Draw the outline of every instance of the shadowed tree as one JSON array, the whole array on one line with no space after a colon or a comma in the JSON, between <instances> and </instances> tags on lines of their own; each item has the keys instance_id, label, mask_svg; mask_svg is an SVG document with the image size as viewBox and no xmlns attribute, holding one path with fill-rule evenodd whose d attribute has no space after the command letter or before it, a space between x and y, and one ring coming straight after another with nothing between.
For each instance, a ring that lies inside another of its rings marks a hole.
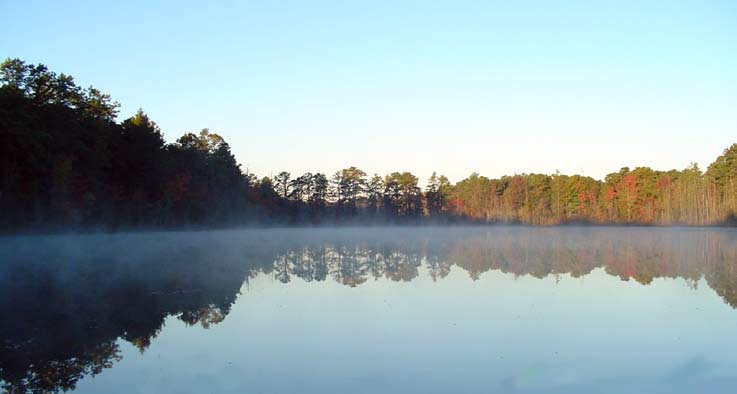
<instances>
[{"instance_id":1,"label":"shadowed tree","mask_svg":"<svg viewBox=\"0 0 737 394\"><path fill-rule=\"evenodd\" d=\"M325 174L317 173L313 175L311 182L312 184L311 193L309 197L309 202L316 210L316 212L321 213L326 206L329 193L329 182Z\"/></svg>"},{"instance_id":2,"label":"shadowed tree","mask_svg":"<svg viewBox=\"0 0 737 394\"><path fill-rule=\"evenodd\" d=\"M333 177L333 186L335 190L336 206L340 215L345 216L355 216L358 200L363 195L366 183L366 173L355 167L350 167L335 173Z\"/></svg>"},{"instance_id":3,"label":"shadowed tree","mask_svg":"<svg viewBox=\"0 0 737 394\"><path fill-rule=\"evenodd\" d=\"M415 218L419 218L422 214L422 196L420 188L417 186L418 178L408 172L399 173L395 172L386 176L384 182L385 185L384 200L388 215L395 217L403 217L404 219Z\"/></svg>"},{"instance_id":4,"label":"shadowed tree","mask_svg":"<svg viewBox=\"0 0 737 394\"><path fill-rule=\"evenodd\" d=\"M437 218L444 214L447 208L451 185L447 178L442 175L438 176L435 171L433 172L427 183L425 194L427 214L432 218Z\"/></svg>"},{"instance_id":5,"label":"shadowed tree","mask_svg":"<svg viewBox=\"0 0 737 394\"><path fill-rule=\"evenodd\" d=\"M274 177L274 185L275 189L282 199L287 199L290 193L291 187L290 178L291 180L291 174L288 172L282 171Z\"/></svg>"},{"instance_id":6,"label":"shadowed tree","mask_svg":"<svg viewBox=\"0 0 737 394\"><path fill-rule=\"evenodd\" d=\"M366 186L367 200L367 207L368 213L370 217L376 217L380 216L380 210L381 204L383 197L383 192L385 187L383 179L377 174L374 174L368 182Z\"/></svg>"},{"instance_id":7,"label":"shadowed tree","mask_svg":"<svg viewBox=\"0 0 737 394\"><path fill-rule=\"evenodd\" d=\"M300 202L304 202L308 201L309 197L312 193L313 184L312 180L313 176L312 174L308 172L299 177L295 178L290 183L291 191L288 197L292 200Z\"/></svg>"},{"instance_id":8,"label":"shadowed tree","mask_svg":"<svg viewBox=\"0 0 737 394\"><path fill-rule=\"evenodd\" d=\"M713 200L711 203L713 212L720 212L714 216L721 216L720 220L734 220L735 214L737 214L737 144L733 144L722 153L713 163L709 165L705 174L707 180L707 186L713 187Z\"/></svg>"}]
</instances>

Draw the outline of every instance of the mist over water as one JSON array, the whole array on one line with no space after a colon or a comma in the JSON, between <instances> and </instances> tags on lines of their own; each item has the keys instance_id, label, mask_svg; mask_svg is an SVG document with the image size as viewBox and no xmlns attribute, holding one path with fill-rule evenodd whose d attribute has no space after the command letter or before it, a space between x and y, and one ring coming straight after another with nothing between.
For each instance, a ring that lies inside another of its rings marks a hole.
<instances>
[{"instance_id":1,"label":"mist over water","mask_svg":"<svg viewBox=\"0 0 737 394\"><path fill-rule=\"evenodd\" d=\"M642 392L657 393L723 391L737 382L737 231L731 228L499 227L405 227L284 229L8 237L0 239L0 378L4 390L11 393L72 391L81 393L178 392L239 392Z\"/></svg>"}]
</instances>

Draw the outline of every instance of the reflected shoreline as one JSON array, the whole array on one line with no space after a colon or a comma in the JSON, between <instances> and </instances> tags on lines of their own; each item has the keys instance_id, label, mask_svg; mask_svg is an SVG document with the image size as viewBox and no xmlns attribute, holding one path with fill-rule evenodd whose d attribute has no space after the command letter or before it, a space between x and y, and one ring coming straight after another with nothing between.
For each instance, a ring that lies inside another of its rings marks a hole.
<instances>
[{"instance_id":1,"label":"reflected shoreline","mask_svg":"<svg viewBox=\"0 0 737 394\"><path fill-rule=\"evenodd\" d=\"M491 271L538 278L565 274L580 278L601 267L610 276L648 286L655 278L682 278L694 289L702 278L731 308L737 308L737 230L680 228L604 228L572 227L541 228L509 227L406 228L284 229L197 232L109 234L26 237L0 240L0 379L5 390L11 393L72 391L80 378L101 373L121 359L117 341L122 338L144 352L161 331L165 319L173 315L187 324L206 328L224 321L240 294L241 285L263 274L285 284L296 279L311 282L334 281L343 285L358 288L369 280L411 281L425 271L434 280L443 280L455 266L466 272L471 280L478 280Z\"/></svg>"}]
</instances>

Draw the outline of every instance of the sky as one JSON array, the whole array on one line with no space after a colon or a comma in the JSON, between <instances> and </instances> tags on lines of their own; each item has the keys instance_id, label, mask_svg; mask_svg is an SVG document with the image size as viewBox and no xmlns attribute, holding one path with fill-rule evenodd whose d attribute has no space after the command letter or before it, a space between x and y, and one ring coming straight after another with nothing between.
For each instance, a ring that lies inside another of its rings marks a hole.
<instances>
[{"instance_id":1,"label":"sky","mask_svg":"<svg viewBox=\"0 0 737 394\"><path fill-rule=\"evenodd\" d=\"M94 85L121 103L119 120L142 108L161 128L167 141L175 141L182 133L207 128L223 136L243 168L262 177L285 170L297 175L308 171L329 173L354 165L371 174L410 170L423 181L435 170L456 182L473 172L492 177L523 173L582 174L600 179L624 166L681 169L696 161L703 169L737 138L737 2L731 1L340 1L112 2L0 1L0 58L17 57L32 63L44 63L54 72L72 74L79 85Z\"/></svg>"}]
</instances>

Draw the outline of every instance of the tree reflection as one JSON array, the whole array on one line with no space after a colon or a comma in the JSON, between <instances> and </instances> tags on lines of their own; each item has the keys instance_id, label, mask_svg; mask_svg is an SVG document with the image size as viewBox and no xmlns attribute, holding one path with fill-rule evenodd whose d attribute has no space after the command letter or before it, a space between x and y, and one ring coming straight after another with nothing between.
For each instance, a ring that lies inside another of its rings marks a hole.
<instances>
[{"instance_id":1,"label":"tree reflection","mask_svg":"<svg viewBox=\"0 0 737 394\"><path fill-rule=\"evenodd\" d=\"M257 276L271 277L279 283L332 281L355 288L372 281L406 282L425 275L438 282L457 270L478 281L489 271L539 278L568 276L583 277L597 268L618 279L648 285L658 278L681 278L694 289L702 278L728 304L737 309L737 232L725 230L622 228L480 228L404 229L325 231L278 230L207 233L31 238L0 241L0 378L7 393L42 393L72 390L81 377L98 374L121 359L119 341L124 339L144 353L159 334L167 317L174 316L190 326L198 325L206 329L226 319L244 283Z\"/></svg>"}]
</instances>

